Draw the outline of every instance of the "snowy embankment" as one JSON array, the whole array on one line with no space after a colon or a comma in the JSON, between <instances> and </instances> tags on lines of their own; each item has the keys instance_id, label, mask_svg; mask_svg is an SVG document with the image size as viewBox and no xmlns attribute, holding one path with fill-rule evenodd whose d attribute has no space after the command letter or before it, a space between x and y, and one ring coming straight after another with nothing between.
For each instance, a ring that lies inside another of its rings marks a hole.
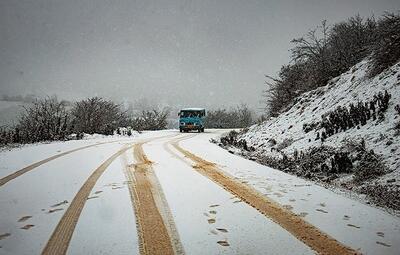
<instances>
[{"instance_id":1,"label":"snowy embankment","mask_svg":"<svg viewBox=\"0 0 400 255\"><path fill-rule=\"evenodd\" d=\"M306 93L296 99L293 105L277 117L251 127L245 132L239 134L237 140L245 139L248 147L253 146L255 151L247 154L247 156L260 155L279 158L283 155L290 157L314 147L328 146L339 148L350 141L365 141L365 147L367 151L373 150L375 154L380 155L388 168L382 176L370 179L361 184L366 185L377 184L399 188L400 182L400 136L394 127L400 119L395 107L400 103L400 62L373 78L368 78L369 61L362 61L347 72L333 79L325 86ZM323 125L323 120L331 117L330 113L336 111L339 107L348 109L349 119L353 117L350 110L352 106L360 106L359 102L366 106L364 110L369 117L362 123L351 123L351 127L339 128L327 135L329 127ZM357 188L355 184L349 186L353 179L353 174L340 174L336 180L329 183L350 189ZM380 103L377 99L379 93L384 97L386 90L390 96L387 108L379 117L378 110ZM330 168L331 161L326 161L327 167ZM394 208L398 206L388 206Z\"/></svg>"}]
</instances>

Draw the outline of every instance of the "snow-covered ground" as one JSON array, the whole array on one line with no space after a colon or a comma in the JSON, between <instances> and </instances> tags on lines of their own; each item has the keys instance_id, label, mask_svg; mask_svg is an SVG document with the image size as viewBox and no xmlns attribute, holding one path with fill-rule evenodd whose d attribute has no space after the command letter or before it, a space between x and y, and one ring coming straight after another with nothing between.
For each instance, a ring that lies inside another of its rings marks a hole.
<instances>
[{"instance_id":1,"label":"snow-covered ground","mask_svg":"<svg viewBox=\"0 0 400 255\"><path fill-rule=\"evenodd\" d=\"M339 241L365 254L397 254L400 249L400 219L381 210L338 194L311 182L259 164L253 161L228 153L215 144L210 145L205 137L198 136L181 142L182 146L205 159L214 162L218 162L222 169L240 180L248 183L267 196L290 209L297 214L302 215L309 222L335 238ZM210 139L215 137L215 134L206 134ZM392 246L388 248L383 244Z\"/></svg>"},{"instance_id":2,"label":"snow-covered ground","mask_svg":"<svg viewBox=\"0 0 400 255\"><path fill-rule=\"evenodd\" d=\"M291 157L296 150L298 152L323 145L339 148L349 140L358 141L364 139L367 150L372 150L377 154L382 156L389 171L377 179L370 182L395 186L400 184L400 136L394 127L400 120L395 108L400 102L400 62L373 78L368 78L367 73L369 69L369 62L364 60L353 67L347 72L333 79L325 86L306 93L297 98L294 104L277 117L251 127L245 132L239 135L238 140L242 139L246 140L248 146L253 146L256 154L277 157L282 156L275 148L284 147L280 150ZM317 138L317 131L322 135L323 128L317 128L305 133L302 125L320 122L322 116L334 110L338 107L349 107L351 103L355 105L360 101L365 102L373 100L374 96L386 90L391 96L388 108L384 115L384 121L369 119L366 124L333 134L323 141ZM340 181L347 181L352 179L344 176ZM281 145L286 142L286 147Z\"/></svg>"},{"instance_id":3,"label":"snow-covered ground","mask_svg":"<svg viewBox=\"0 0 400 255\"><path fill-rule=\"evenodd\" d=\"M307 221L343 244L366 254L397 254L400 249L400 219L377 209L334 193L320 186L231 154L209 141L226 131L220 130L211 130L198 134L182 134L174 130L145 132L132 138L122 137L101 137L85 140L33 145L0 152L0 179L30 164L69 150L88 145L99 144L56 158L25 173L0 186L0 254L38 254L43 250L51 235L87 179L98 167L112 155L129 144L144 142L143 151L150 161L170 210L185 254L314 254L313 250L282 227L246 203L239 200L228 191L195 170L189 160L171 145L172 139L183 138L179 145L206 160L217 163L220 168L241 182L246 182L266 196L299 215ZM138 235L138 227L127 181L124 171L136 163L132 149L128 149L109 165L94 185L79 217L68 247L68 254L139 254L140 239Z\"/></svg>"}]
</instances>

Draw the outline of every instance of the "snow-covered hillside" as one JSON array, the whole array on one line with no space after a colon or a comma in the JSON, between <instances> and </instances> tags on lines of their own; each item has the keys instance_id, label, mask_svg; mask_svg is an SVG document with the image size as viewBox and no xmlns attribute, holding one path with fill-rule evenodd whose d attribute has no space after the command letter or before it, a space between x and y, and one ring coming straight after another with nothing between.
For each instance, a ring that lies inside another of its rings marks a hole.
<instances>
[{"instance_id":1,"label":"snow-covered hillside","mask_svg":"<svg viewBox=\"0 0 400 255\"><path fill-rule=\"evenodd\" d=\"M366 148L382 156L390 172L375 180L382 183L400 184L400 135L396 135L395 124L400 121L400 117L395 108L400 102L400 63L398 63L374 78L368 78L367 73L369 69L369 62L365 60L354 66L347 72L333 79L325 86L304 94L295 100L294 104L277 117L266 121L260 124L250 127L248 131L239 135L238 140L245 139L248 146L253 146L257 155L281 156L280 151L291 157L297 151L303 151L309 148L323 145L332 146L338 148L350 139L357 141L364 139ZM322 116L327 116L339 106L349 108L351 104L356 105L360 102L367 103L374 100L374 96L386 91L391 95L388 106L384 113L384 119L377 117L368 119L364 125L359 124L345 130L340 130L322 140L318 134L327 131L321 125ZM314 126L313 128L305 131L304 126Z\"/></svg>"}]
</instances>

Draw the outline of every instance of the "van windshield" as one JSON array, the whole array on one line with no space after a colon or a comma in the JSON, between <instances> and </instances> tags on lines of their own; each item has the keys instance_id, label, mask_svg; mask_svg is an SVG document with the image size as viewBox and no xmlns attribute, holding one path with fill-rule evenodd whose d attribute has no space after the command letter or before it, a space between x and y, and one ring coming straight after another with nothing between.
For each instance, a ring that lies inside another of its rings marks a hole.
<instances>
[{"instance_id":1,"label":"van windshield","mask_svg":"<svg viewBox=\"0 0 400 255\"><path fill-rule=\"evenodd\" d=\"M201 111L181 111L180 113L180 117L186 118L187 117L202 117L203 115Z\"/></svg>"}]
</instances>

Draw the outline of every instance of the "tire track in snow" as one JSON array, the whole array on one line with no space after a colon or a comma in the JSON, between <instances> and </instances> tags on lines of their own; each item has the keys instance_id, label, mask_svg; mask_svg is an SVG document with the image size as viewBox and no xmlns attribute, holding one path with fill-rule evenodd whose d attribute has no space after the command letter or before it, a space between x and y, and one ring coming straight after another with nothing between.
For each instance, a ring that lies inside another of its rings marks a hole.
<instances>
[{"instance_id":1,"label":"tire track in snow","mask_svg":"<svg viewBox=\"0 0 400 255\"><path fill-rule=\"evenodd\" d=\"M44 164L61 157L72 153L92 147L99 145L111 143L120 142L124 140L119 140L117 141L106 142L98 143L94 144L76 148L65 152L54 155L50 157L37 162L27 166L19 170L0 179L0 187L4 185L10 181Z\"/></svg>"},{"instance_id":2,"label":"tire track in snow","mask_svg":"<svg viewBox=\"0 0 400 255\"><path fill-rule=\"evenodd\" d=\"M180 242L179 236L171 213L161 187L155 174L151 166L152 162L147 158L142 147L144 143L139 143L134 146L134 157L137 163L132 166L128 166L124 172L128 180L129 189L131 197L132 204L134 208L137 223L141 254L184 254L183 248Z\"/></svg>"},{"instance_id":3,"label":"tire track in snow","mask_svg":"<svg viewBox=\"0 0 400 255\"><path fill-rule=\"evenodd\" d=\"M269 199L252 187L236 180L218 168L216 164L205 160L182 148L178 143L183 140L187 139L192 137L186 137L182 138L174 139L169 142L173 147L187 158L196 164L192 165L182 157L178 157L182 160L190 165L199 173L213 181L257 210L261 213L275 222L285 229L295 237L304 243L319 254L358 254L358 252L342 244L292 212L287 210L277 203ZM165 145L167 151L178 156L175 152L172 151Z\"/></svg>"},{"instance_id":4,"label":"tire track in snow","mask_svg":"<svg viewBox=\"0 0 400 255\"><path fill-rule=\"evenodd\" d=\"M90 176L83 185L75 196L71 203L56 227L41 254L51 255L56 254L66 254L67 250L80 215L85 204L94 186L99 178L111 163L118 157L134 145L127 146L125 145L124 147L114 154L100 165Z\"/></svg>"}]
</instances>

